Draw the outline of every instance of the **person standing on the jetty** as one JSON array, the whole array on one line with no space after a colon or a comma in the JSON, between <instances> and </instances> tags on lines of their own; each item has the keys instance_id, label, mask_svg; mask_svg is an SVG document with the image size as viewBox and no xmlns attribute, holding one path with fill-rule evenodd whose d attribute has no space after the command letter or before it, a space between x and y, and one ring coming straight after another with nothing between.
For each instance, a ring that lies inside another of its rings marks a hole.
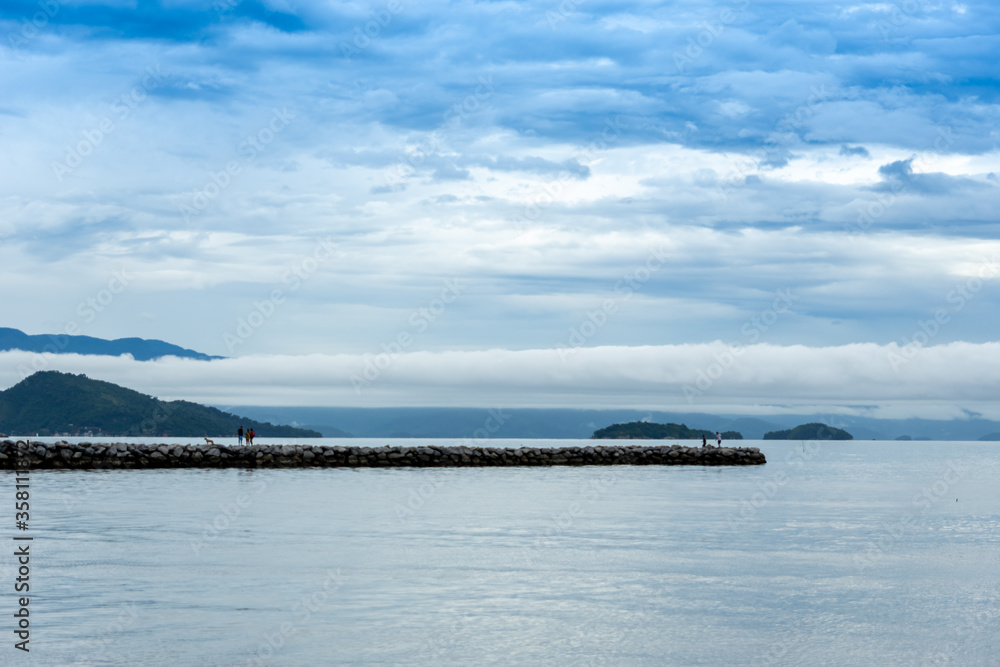
<instances>
[{"instance_id":1,"label":"person standing on the jetty","mask_svg":"<svg viewBox=\"0 0 1000 667\"><path fill-rule=\"evenodd\" d=\"M705 435L703 433L702 444L702 448L706 448L707 444L707 439Z\"/></svg>"},{"instance_id":2,"label":"person standing on the jetty","mask_svg":"<svg viewBox=\"0 0 1000 667\"><path fill-rule=\"evenodd\" d=\"M242 425L240 425L238 429L238 444L242 446L243 442L244 430Z\"/></svg>"},{"instance_id":3,"label":"person standing on the jetty","mask_svg":"<svg viewBox=\"0 0 1000 667\"><path fill-rule=\"evenodd\" d=\"M717 445L719 447L721 447L722 435L718 432L716 433Z\"/></svg>"},{"instance_id":4,"label":"person standing on the jetty","mask_svg":"<svg viewBox=\"0 0 1000 667\"><path fill-rule=\"evenodd\" d=\"M253 445L253 441L255 434L254 430L251 427L247 432L247 437L248 445Z\"/></svg>"}]
</instances>

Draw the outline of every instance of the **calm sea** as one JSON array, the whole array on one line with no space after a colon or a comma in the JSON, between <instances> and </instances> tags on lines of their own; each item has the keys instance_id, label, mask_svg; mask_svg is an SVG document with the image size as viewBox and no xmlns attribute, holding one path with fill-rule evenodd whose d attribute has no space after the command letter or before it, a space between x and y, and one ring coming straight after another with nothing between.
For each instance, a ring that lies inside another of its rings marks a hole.
<instances>
[{"instance_id":1,"label":"calm sea","mask_svg":"<svg viewBox=\"0 0 1000 667\"><path fill-rule=\"evenodd\" d=\"M1000 445L988 443L746 441L767 453L768 465L742 468L660 467L104 471L32 472L30 531L14 530L14 476L2 473L7 547L0 577L4 588L0 664L90 665L997 665L1000 649ZM14 535L32 535L30 567L30 654L15 650ZM495 446L593 444L589 441L493 440ZM446 440L337 440L335 444L459 443Z\"/></svg>"}]
</instances>

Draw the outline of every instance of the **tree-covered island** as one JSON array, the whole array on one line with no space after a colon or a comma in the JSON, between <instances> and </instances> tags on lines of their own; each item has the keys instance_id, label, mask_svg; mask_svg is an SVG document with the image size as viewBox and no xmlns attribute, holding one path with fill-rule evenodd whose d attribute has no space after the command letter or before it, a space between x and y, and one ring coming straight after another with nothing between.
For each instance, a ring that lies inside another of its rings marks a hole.
<instances>
[{"instance_id":1,"label":"tree-covered island","mask_svg":"<svg viewBox=\"0 0 1000 667\"><path fill-rule=\"evenodd\" d=\"M791 429L768 432L763 435L763 440L853 440L853 436L846 431L820 423L810 423L797 426Z\"/></svg>"},{"instance_id":2,"label":"tree-covered island","mask_svg":"<svg viewBox=\"0 0 1000 667\"><path fill-rule=\"evenodd\" d=\"M615 424L595 431L590 439L659 439L700 440L703 436L710 440L715 440L716 432L702 429L692 429L683 424L668 423L664 424L637 421L624 424ZM724 440L743 440L742 435L734 430L721 433Z\"/></svg>"}]
</instances>

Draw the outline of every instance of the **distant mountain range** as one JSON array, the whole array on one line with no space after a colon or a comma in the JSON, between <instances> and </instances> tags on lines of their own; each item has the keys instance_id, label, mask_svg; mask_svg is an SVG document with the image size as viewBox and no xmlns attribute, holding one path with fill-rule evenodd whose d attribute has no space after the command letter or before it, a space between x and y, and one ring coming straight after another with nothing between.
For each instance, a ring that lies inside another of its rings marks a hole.
<instances>
[{"instance_id":1,"label":"distant mountain range","mask_svg":"<svg viewBox=\"0 0 1000 667\"><path fill-rule=\"evenodd\" d=\"M0 392L0 431L14 436L27 435L53 436L58 435L92 436L209 437L235 437L238 427L252 428L260 438L274 437L305 438L322 436L316 431L252 420L186 401L165 401L107 382L91 379L85 376L53 371L36 372L10 389Z\"/></svg>"},{"instance_id":2,"label":"distant mountain range","mask_svg":"<svg viewBox=\"0 0 1000 667\"><path fill-rule=\"evenodd\" d=\"M0 351L16 350L43 353L118 356L128 354L138 361L147 361L169 356L206 360L219 359L224 357L212 356L177 346L160 340L135 338L126 338L111 340L79 335L74 336L53 334L29 335L17 329L0 327Z\"/></svg>"},{"instance_id":3,"label":"distant mountain range","mask_svg":"<svg viewBox=\"0 0 1000 667\"><path fill-rule=\"evenodd\" d=\"M770 415L765 418L700 413L632 410L536 409L425 408L271 407L240 406L226 409L257 419L298 424L321 432L327 437L378 437L517 438L588 439L597 430L609 425L639 421L685 424L691 428L712 431L739 431L746 439L761 440L766 432L787 430L809 422L820 422L836 428L848 430L855 440L893 440L904 437L914 440L972 441L1000 436L1000 422L984 419L973 414L966 419L944 420L913 419L897 420L815 414Z\"/></svg>"}]
</instances>

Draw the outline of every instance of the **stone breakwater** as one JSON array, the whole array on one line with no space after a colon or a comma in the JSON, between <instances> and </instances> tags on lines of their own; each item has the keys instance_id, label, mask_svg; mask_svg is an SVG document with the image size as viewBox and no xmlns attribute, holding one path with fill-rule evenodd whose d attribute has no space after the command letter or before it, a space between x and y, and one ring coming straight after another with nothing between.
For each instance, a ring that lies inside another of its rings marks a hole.
<instances>
[{"instance_id":1,"label":"stone breakwater","mask_svg":"<svg viewBox=\"0 0 1000 667\"><path fill-rule=\"evenodd\" d=\"M0 469L124 469L209 467L214 468L384 467L484 467L610 465L686 465L721 466L765 464L766 460L758 448L704 448L675 445L655 445L504 449L500 448L435 446L403 447L396 446L368 447L315 445L259 445L235 447L206 445L39 442L7 440L0 442Z\"/></svg>"}]
</instances>

